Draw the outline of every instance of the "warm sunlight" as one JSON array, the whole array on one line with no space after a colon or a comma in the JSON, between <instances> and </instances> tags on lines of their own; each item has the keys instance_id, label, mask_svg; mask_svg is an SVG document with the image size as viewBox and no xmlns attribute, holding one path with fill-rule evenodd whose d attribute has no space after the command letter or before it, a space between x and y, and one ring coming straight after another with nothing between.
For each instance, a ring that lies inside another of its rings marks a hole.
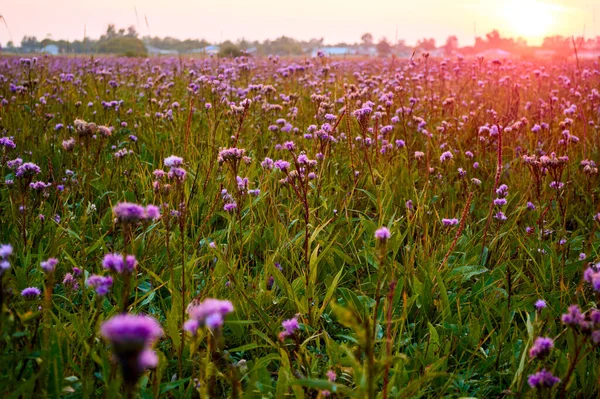
<instances>
[{"instance_id":1,"label":"warm sunlight","mask_svg":"<svg viewBox=\"0 0 600 399\"><path fill-rule=\"evenodd\" d=\"M504 17L506 18L511 34L522 37L533 42L540 40L545 36L550 34L555 22L553 14L554 10L552 5L535 0L511 0L506 2L503 6Z\"/></svg>"}]
</instances>

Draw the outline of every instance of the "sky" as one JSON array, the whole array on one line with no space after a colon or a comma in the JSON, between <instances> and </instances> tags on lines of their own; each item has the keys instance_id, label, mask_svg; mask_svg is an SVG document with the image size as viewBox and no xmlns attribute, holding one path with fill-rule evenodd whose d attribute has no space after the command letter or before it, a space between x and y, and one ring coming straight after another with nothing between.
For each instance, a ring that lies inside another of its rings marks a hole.
<instances>
[{"instance_id":1,"label":"sky","mask_svg":"<svg viewBox=\"0 0 600 399\"><path fill-rule=\"evenodd\" d=\"M34 35L40 40L49 37L56 39L80 40L85 36L97 39L111 22L119 28L134 25L142 36L172 36L180 39L203 38L211 42L240 39L257 40L273 39L283 35L305 40L312 38L324 38L326 44L359 42L363 33L370 32L376 41L384 37L393 42L397 39L405 39L410 46L422 37L434 37L440 46L450 34L457 35L460 46L473 44L475 35L482 36L496 28L504 36L524 37L532 46L540 44L544 36L556 34L593 37L600 33L600 0L299 0L295 1L287 0L0 0L0 15L4 17L9 28L0 23L0 42L4 45L12 38L17 45L24 35Z\"/></svg>"}]
</instances>

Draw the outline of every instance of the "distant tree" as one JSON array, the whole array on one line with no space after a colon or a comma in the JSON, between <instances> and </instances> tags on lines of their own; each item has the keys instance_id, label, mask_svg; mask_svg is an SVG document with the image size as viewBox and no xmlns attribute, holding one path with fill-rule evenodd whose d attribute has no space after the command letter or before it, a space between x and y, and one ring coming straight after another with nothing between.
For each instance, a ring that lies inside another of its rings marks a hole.
<instances>
[{"instance_id":1,"label":"distant tree","mask_svg":"<svg viewBox=\"0 0 600 399\"><path fill-rule=\"evenodd\" d=\"M571 39L563 36L556 35L556 36L545 37L542 44L542 48L547 50L551 50L559 52L566 52L570 51L571 45Z\"/></svg>"},{"instance_id":2,"label":"distant tree","mask_svg":"<svg viewBox=\"0 0 600 399\"><path fill-rule=\"evenodd\" d=\"M385 37L384 37L376 44L377 51L380 56L385 56L390 54L391 52L392 47L391 46Z\"/></svg>"},{"instance_id":3,"label":"distant tree","mask_svg":"<svg viewBox=\"0 0 600 399\"><path fill-rule=\"evenodd\" d=\"M242 55L241 49L236 45L230 41L229 40L224 42L220 45L219 54L219 56L224 57L237 57L241 55Z\"/></svg>"},{"instance_id":4,"label":"distant tree","mask_svg":"<svg viewBox=\"0 0 600 399\"><path fill-rule=\"evenodd\" d=\"M85 42L77 40L73 42L72 42L70 46L72 52L78 54L84 53L85 52L85 48L84 43Z\"/></svg>"},{"instance_id":5,"label":"distant tree","mask_svg":"<svg viewBox=\"0 0 600 399\"><path fill-rule=\"evenodd\" d=\"M401 53L408 53L412 52L413 48L407 45L405 40L398 40L398 41L394 47L396 51L400 52Z\"/></svg>"},{"instance_id":6,"label":"distant tree","mask_svg":"<svg viewBox=\"0 0 600 399\"><path fill-rule=\"evenodd\" d=\"M486 34L485 39L477 37L473 49L476 52L480 52L489 49L499 49L511 52L523 52L527 47L526 41L522 38L516 38L518 39L502 37L496 29Z\"/></svg>"},{"instance_id":7,"label":"distant tree","mask_svg":"<svg viewBox=\"0 0 600 399\"><path fill-rule=\"evenodd\" d=\"M250 42L249 42L243 38L237 42L237 46L242 50L246 50L252 47Z\"/></svg>"},{"instance_id":8,"label":"distant tree","mask_svg":"<svg viewBox=\"0 0 600 399\"><path fill-rule=\"evenodd\" d=\"M21 42L21 49L25 52L31 52L39 50L41 46L40 43L35 36L24 36Z\"/></svg>"},{"instance_id":9,"label":"distant tree","mask_svg":"<svg viewBox=\"0 0 600 399\"><path fill-rule=\"evenodd\" d=\"M109 24L106 31L105 35L101 36L101 39L105 38L106 39L111 39L117 36L117 32L114 24Z\"/></svg>"},{"instance_id":10,"label":"distant tree","mask_svg":"<svg viewBox=\"0 0 600 399\"><path fill-rule=\"evenodd\" d=\"M488 48L498 48L502 47L503 41L498 31L497 30L493 30L493 31L486 34L487 44L488 42Z\"/></svg>"},{"instance_id":11,"label":"distant tree","mask_svg":"<svg viewBox=\"0 0 600 399\"><path fill-rule=\"evenodd\" d=\"M431 51L436 49L436 46L435 39L431 38L423 38L417 42L416 48L426 51Z\"/></svg>"},{"instance_id":12,"label":"distant tree","mask_svg":"<svg viewBox=\"0 0 600 399\"><path fill-rule=\"evenodd\" d=\"M52 44L55 42L50 38L48 37L44 39L40 42L40 45L42 48L47 46L48 45Z\"/></svg>"},{"instance_id":13,"label":"distant tree","mask_svg":"<svg viewBox=\"0 0 600 399\"><path fill-rule=\"evenodd\" d=\"M127 32L126 36L130 37L134 37L137 38L138 36L138 34L135 27L132 25L127 28Z\"/></svg>"},{"instance_id":14,"label":"distant tree","mask_svg":"<svg viewBox=\"0 0 600 399\"><path fill-rule=\"evenodd\" d=\"M451 56L458 48L458 38L453 35L448 37L444 46L444 51L446 56Z\"/></svg>"},{"instance_id":15,"label":"distant tree","mask_svg":"<svg viewBox=\"0 0 600 399\"><path fill-rule=\"evenodd\" d=\"M303 47L300 42L297 41L289 37L283 36L273 40L266 40L261 44L257 45L257 50L258 54L263 55L301 55L303 52Z\"/></svg>"},{"instance_id":16,"label":"distant tree","mask_svg":"<svg viewBox=\"0 0 600 399\"><path fill-rule=\"evenodd\" d=\"M12 40L7 42L6 49L9 51L14 51L15 49L15 47L13 42Z\"/></svg>"},{"instance_id":17,"label":"distant tree","mask_svg":"<svg viewBox=\"0 0 600 399\"><path fill-rule=\"evenodd\" d=\"M106 32L95 45L94 48L95 52L102 53L119 54L129 56L145 56L147 53L144 43L137 37L137 32L135 36L127 35L126 36L125 29L120 29L116 31L115 26L111 24L107 28ZM135 29L130 28L129 33L135 32Z\"/></svg>"},{"instance_id":18,"label":"distant tree","mask_svg":"<svg viewBox=\"0 0 600 399\"><path fill-rule=\"evenodd\" d=\"M361 36L361 39L363 46L371 46L373 43L373 35L370 33L366 33Z\"/></svg>"}]
</instances>

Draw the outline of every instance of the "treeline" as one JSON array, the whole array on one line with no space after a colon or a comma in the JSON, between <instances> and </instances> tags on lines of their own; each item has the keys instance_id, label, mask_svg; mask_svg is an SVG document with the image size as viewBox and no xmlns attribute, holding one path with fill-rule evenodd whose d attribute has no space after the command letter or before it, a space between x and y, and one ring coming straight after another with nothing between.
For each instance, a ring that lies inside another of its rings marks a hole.
<instances>
[{"instance_id":1,"label":"treeline","mask_svg":"<svg viewBox=\"0 0 600 399\"><path fill-rule=\"evenodd\" d=\"M262 56L271 55L290 56L312 54L315 50L325 47L323 38L301 41L285 36L261 42L242 39L235 42L226 41L207 49L212 44L203 39L190 39L182 40L171 37L140 37L134 26L124 29L116 29L114 25L109 25L105 33L98 39L88 39L71 41L46 39L39 41L33 36L24 36L18 49L11 41L4 50L12 52L30 53L44 51L52 44L55 52L63 54L74 54L105 53L138 56L144 56L150 53L173 52L182 54L207 52L224 56L238 56L244 53L256 54ZM474 55L490 49L498 49L513 53L525 54L537 48L529 47L524 39L520 38L503 37L495 30L482 37L477 37L473 46L460 47L456 36L449 36L444 44L438 45L434 38L424 38L418 41L415 46L407 45L403 39L393 43L384 37L377 41L370 33L363 34L359 43L339 43L329 46L347 50L347 54L379 55L383 56L393 54L402 56L409 55L415 50L428 51L442 51L447 57L458 52L464 55ZM600 37L590 39L553 36L545 38L542 45L536 49L549 50L561 54L570 54L574 47L585 49L600 49Z\"/></svg>"},{"instance_id":2,"label":"treeline","mask_svg":"<svg viewBox=\"0 0 600 399\"><path fill-rule=\"evenodd\" d=\"M25 36L21 42L20 48L16 48L13 42L8 42L5 50L26 53L39 52L51 46L56 46L57 52L65 54L84 54L89 53L112 54L118 54L132 56L143 56L147 54L146 46L139 36L133 25L126 29L121 29L117 30L114 25L109 25L105 34L96 40L87 38L83 40L68 41L64 40L55 40L47 38L40 41L34 36Z\"/></svg>"}]
</instances>

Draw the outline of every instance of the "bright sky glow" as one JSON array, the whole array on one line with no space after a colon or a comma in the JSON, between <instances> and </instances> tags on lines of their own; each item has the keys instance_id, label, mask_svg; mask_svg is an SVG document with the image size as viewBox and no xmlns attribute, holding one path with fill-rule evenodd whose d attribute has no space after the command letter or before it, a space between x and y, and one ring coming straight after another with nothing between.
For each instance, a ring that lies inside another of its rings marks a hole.
<instances>
[{"instance_id":1,"label":"bright sky glow","mask_svg":"<svg viewBox=\"0 0 600 399\"><path fill-rule=\"evenodd\" d=\"M180 38L204 38L212 42L219 42L228 39L262 40L285 35L299 39L324 38L326 43L358 42L362 33L371 32L377 41L384 36L393 41L397 38L405 39L409 45L424 37L434 37L439 45L451 34L457 35L461 45L473 44L475 34L482 36L493 29L498 29L503 35L522 36L531 44L540 44L543 36L556 34L581 36L585 32L586 37L600 35L600 26L596 26L594 7L600 13L600 2L596 0L321 0L282 1L278 0L32 0L1 0L0 13L6 20L14 41L19 43L24 34L35 35L40 40L50 35L54 39L82 39L85 31L89 37L97 38L104 32L108 23L114 23L119 27L136 26L142 35L169 36ZM6 44L10 36L5 26L0 23L0 42Z\"/></svg>"},{"instance_id":2,"label":"bright sky glow","mask_svg":"<svg viewBox=\"0 0 600 399\"><path fill-rule=\"evenodd\" d=\"M507 30L513 35L517 36L521 36L531 41L543 40L544 37L552 34L554 29L560 28L561 15L564 15L568 10L563 7L534 0L507 0L503 6L503 16L508 22Z\"/></svg>"}]
</instances>

